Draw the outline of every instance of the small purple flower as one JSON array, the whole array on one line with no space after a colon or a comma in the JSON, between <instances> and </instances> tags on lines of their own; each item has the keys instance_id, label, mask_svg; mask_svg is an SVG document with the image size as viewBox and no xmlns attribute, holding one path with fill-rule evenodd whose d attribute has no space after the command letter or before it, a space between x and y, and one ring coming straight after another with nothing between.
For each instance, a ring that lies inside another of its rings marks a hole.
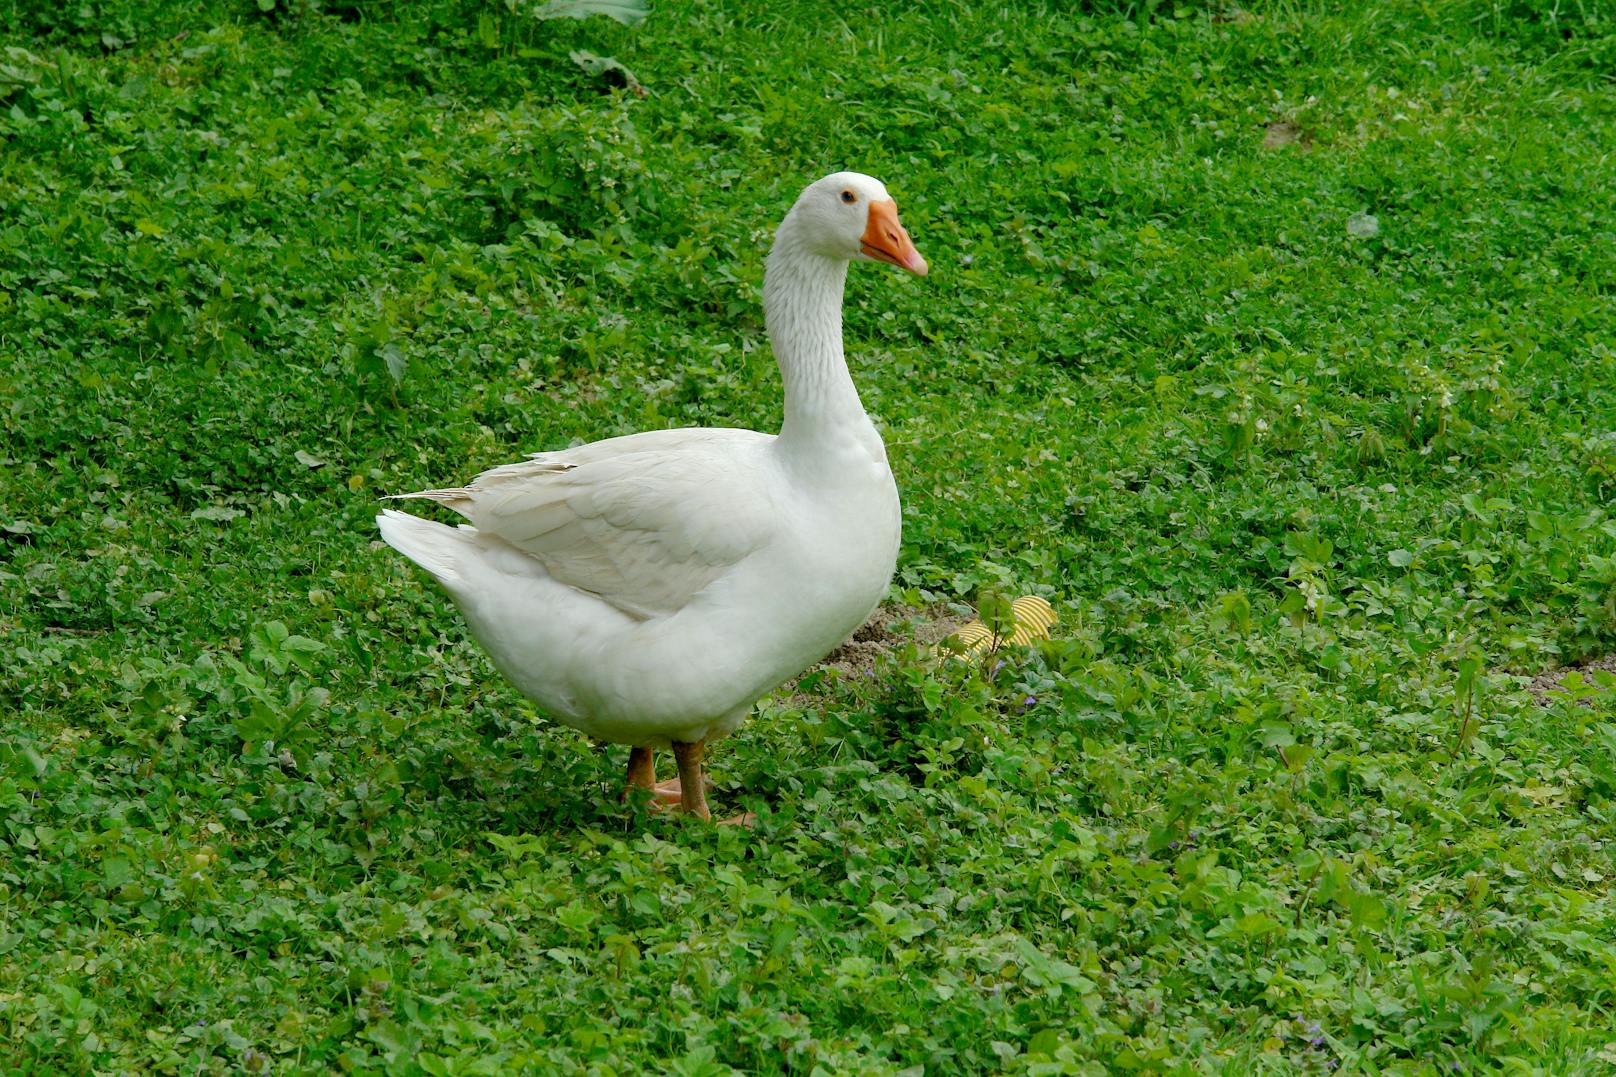
<instances>
[{"instance_id":1,"label":"small purple flower","mask_svg":"<svg viewBox=\"0 0 1616 1077\"><path fill-rule=\"evenodd\" d=\"M1026 695L1022 701L1021 705L1024 709L1037 703L1037 697L1033 695Z\"/></svg>"}]
</instances>

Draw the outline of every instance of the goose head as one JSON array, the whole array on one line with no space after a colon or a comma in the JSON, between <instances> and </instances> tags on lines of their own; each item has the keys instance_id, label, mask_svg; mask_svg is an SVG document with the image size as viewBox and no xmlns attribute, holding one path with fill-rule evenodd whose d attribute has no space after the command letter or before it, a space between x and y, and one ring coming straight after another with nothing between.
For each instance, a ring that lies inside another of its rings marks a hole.
<instances>
[{"instance_id":1,"label":"goose head","mask_svg":"<svg viewBox=\"0 0 1616 1077\"><path fill-rule=\"evenodd\" d=\"M897 206L880 181L856 172L837 172L810 184L800 195L787 218L801 245L814 253L843 261L866 260L890 263L921 277L927 274L928 266L899 222Z\"/></svg>"}]
</instances>

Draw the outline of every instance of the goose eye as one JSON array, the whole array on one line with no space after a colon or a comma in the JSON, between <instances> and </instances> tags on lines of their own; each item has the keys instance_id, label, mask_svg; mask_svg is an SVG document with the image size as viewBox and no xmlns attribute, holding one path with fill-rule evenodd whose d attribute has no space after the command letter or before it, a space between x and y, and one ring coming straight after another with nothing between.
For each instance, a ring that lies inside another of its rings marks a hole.
<instances>
[{"instance_id":1,"label":"goose eye","mask_svg":"<svg viewBox=\"0 0 1616 1077\"><path fill-rule=\"evenodd\" d=\"M840 197L843 202L847 204L851 204L857 201L857 196L850 190L843 190Z\"/></svg>"}]
</instances>

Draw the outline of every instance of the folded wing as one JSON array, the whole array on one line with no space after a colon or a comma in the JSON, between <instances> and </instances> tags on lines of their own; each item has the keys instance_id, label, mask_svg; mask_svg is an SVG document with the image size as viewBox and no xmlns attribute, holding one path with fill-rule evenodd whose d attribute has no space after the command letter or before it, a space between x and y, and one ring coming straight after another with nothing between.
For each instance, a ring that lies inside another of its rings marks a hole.
<instances>
[{"instance_id":1,"label":"folded wing","mask_svg":"<svg viewBox=\"0 0 1616 1077\"><path fill-rule=\"evenodd\" d=\"M704 437L670 444L668 438L647 439L642 449L632 437L534 457L483 473L465 487L400 496L429 498L455 508L481 532L497 537L538 561L554 579L597 596L631 616L647 619L677 612L708 586L767 544L777 525L769 485L760 474L756 456Z\"/></svg>"}]
</instances>

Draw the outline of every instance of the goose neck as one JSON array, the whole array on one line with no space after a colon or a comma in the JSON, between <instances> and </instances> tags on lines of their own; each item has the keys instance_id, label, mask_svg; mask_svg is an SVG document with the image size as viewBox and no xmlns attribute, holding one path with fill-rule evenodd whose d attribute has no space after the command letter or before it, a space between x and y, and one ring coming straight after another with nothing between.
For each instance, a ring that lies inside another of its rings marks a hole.
<instances>
[{"instance_id":1,"label":"goose neck","mask_svg":"<svg viewBox=\"0 0 1616 1077\"><path fill-rule=\"evenodd\" d=\"M783 228L769 257L765 274L764 301L766 324L784 383L784 419L779 440L788 445L807 445L865 430L870 424L847 369L842 343L842 308L847 261L814 253L796 242L788 230Z\"/></svg>"}]
</instances>

